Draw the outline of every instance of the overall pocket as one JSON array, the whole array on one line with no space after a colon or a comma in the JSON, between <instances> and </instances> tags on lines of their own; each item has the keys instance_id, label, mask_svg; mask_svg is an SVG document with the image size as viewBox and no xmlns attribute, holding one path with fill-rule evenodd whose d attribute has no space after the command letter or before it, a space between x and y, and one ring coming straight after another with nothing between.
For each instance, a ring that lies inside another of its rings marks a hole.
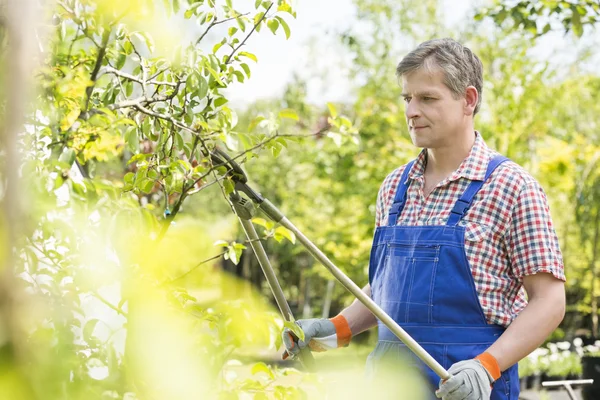
<instances>
[{"instance_id":1,"label":"overall pocket","mask_svg":"<svg viewBox=\"0 0 600 400\"><path fill-rule=\"evenodd\" d=\"M439 245L413 245L398 243L388 243L389 250L381 276L381 305L384 310L399 323L406 322L432 323L433 284L439 259Z\"/></svg>"}]
</instances>

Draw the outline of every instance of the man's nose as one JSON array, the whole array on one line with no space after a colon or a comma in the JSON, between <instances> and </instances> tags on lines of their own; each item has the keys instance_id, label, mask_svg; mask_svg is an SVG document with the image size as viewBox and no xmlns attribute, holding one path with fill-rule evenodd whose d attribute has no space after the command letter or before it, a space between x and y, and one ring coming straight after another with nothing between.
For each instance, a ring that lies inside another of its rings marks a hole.
<instances>
[{"instance_id":1,"label":"man's nose","mask_svg":"<svg viewBox=\"0 0 600 400\"><path fill-rule=\"evenodd\" d=\"M416 118L420 116L420 111L417 102L413 99L406 103L406 107L405 112L406 116L409 120L412 119Z\"/></svg>"}]
</instances>

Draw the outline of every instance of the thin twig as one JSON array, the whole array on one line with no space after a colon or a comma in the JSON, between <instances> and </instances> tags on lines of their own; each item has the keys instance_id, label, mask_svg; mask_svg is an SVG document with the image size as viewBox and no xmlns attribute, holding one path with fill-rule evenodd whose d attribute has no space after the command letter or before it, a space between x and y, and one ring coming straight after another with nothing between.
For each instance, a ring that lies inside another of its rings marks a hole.
<instances>
[{"instance_id":1,"label":"thin twig","mask_svg":"<svg viewBox=\"0 0 600 400\"><path fill-rule=\"evenodd\" d=\"M232 52L229 56L225 64L226 65L230 63L233 59L233 56L241 46L243 46L248 39L256 29L259 24L264 20L269 10L270 10L274 3L271 3L271 4L266 10L263 15L256 24L255 24L250 32L244 39Z\"/></svg>"},{"instance_id":2,"label":"thin twig","mask_svg":"<svg viewBox=\"0 0 600 400\"><path fill-rule=\"evenodd\" d=\"M188 195L192 195L204 190L209 187L218 182L216 181L214 181L207 184L201 186L201 187L194 190L189 191L188 194ZM220 178L217 180L222 180L226 179L226 176L224 176ZM194 182L195 184L201 180L200 178Z\"/></svg>"},{"instance_id":3,"label":"thin twig","mask_svg":"<svg viewBox=\"0 0 600 400\"><path fill-rule=\"evenodd\" d=\"M98 293L98 291L94 290L92 292L95 297L96 297L103 303L118 313L126 317L127 317L127 313L112 304Z\"/></svg>"},{"instance_id":4,"label":"thin twig","mask_svg":"<svg viewBox=\"0 0 600 400\"><path fill-rule=\"evenodd\" d=\"M138 83L142 85L144 81L135 76L121 71L112 67L103 67L103 72L113 74L117 76L125 78ZM160 81L155 81L151 79L146 81L147 84L156 85L163 85L168 86L175 87L179 84L174 82Z\"/></svg>"},{"instance_id":5,"label":"thin twig","mask_svg":"<svg viewBox=\"0 0 600 400\"><path fill-rule=\"evenodd\" d=\"M149 78L149 81L152 81L154 79L162 73L168 70L169 68L169 66L167 66L162 69L158 70L154 75ZM163 84L168 84L166 83L160 83ZM150 83L152 82L148 82Z\"/></svg>"},{"instance_id":6,"label":"thin twig","mask_svg":"<svg viewBox=\"0 0 600 400\"><path fill-rule=\"evenodd\" d=\"M195 45L197 46L206 35L211 28L219 24L221 24L232 20L237 19L242 16L248 15L250 13L244 13L246 14L241 14L235 17L228 18L220 21L215 21L211 22L211 23L199 38L196 42Z\"/></svg>"},{"instance_id":7,"label":"thin twig","mask_svg":"<svg viewBox=\"0 0 600 400\"><path fill-rule=\"evenodd\" d=\"M227 252L222 252L224 253L219 254L208 259L202 261L197 264L186 272L179 276L170 280L164 282L159 286L165 286L163 285L171 284L177 281L182 279L191 273L204 264L211 261L221 257Z\"/></svg>"}]
</instances>

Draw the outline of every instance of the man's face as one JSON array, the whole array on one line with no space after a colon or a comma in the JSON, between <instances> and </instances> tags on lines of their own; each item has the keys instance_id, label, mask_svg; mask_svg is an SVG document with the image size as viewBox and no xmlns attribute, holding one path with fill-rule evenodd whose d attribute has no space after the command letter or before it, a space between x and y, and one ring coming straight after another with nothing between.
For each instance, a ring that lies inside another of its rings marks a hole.
<instances>
[{"instance_id":1,"label":"man's face","mask_svg":"<svg viewBox=\"0 0 600 400\"><path fill-rule=\"evenodd\" d=\"M410 73L402 76L403 95L406 107L405 112L411 138L415 146L432 149L449 146L460 137L460 133L466 128L467 117L465 113L466 98L455 99L450 90L443 82L444 74L442 70L436 67L431 73L422 67Z\"/></svg>"}]
</instances>

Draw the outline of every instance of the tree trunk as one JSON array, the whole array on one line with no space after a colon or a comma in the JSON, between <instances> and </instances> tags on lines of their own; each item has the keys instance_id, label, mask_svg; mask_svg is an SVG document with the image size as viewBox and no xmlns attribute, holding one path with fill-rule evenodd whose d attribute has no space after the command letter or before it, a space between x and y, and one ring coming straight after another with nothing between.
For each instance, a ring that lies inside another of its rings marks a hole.
<instances>
[{"instance_id":1,"label":"tree trunk","mask_svg":"<svg viewBox=\"0 0 600 400\"><path fill-rule=\"evenodd\" d=\"M35 30L38 26L34 18L34 4L32 0L0 0L0 33L6 34L8 39L8 50L5 54L5 65L0 66L2 75L0 84L2 88L0 101L5 103L5 115L0 119L3 123L0 132L1 150L4 154L4 163L0 174L6 182L3 193L0 221L0 378L0 393L9 398L29 398L33 396L25 372L26 361L22 359L25 354L26 334L21 332L17 310L22 303L24 294L16 290L13 252L19 237L19 227L24 223L21 203L19 171L21 162L17 148L17 135L24 130L23 123L32 75L33 62L36 58L35 37Z\"/></svg>"},{"instance_id":2,"label":"tree trunk","mask_svg":"<svg viewBox=\"0 0 600 400\"><path fill-rule=\"evenodd\" d=\"M302 312L302 318L306 319L312 317L312 313L311 300L310 294L311 284L310 277L307 276L305 279L305 288L304 302Z\"/></svg>"},{"instance_id":3,"label":"tree trunk","mask_svg":"<svg viewBox=\"0 0 600 400\"><path fill-rule=\"evenodd\" d=\"M322 316L322 318L329 318L330 309L335 281L331 280L329 280L327 284L326 295L324 302Z\"/></svg>"}]
</instances>

